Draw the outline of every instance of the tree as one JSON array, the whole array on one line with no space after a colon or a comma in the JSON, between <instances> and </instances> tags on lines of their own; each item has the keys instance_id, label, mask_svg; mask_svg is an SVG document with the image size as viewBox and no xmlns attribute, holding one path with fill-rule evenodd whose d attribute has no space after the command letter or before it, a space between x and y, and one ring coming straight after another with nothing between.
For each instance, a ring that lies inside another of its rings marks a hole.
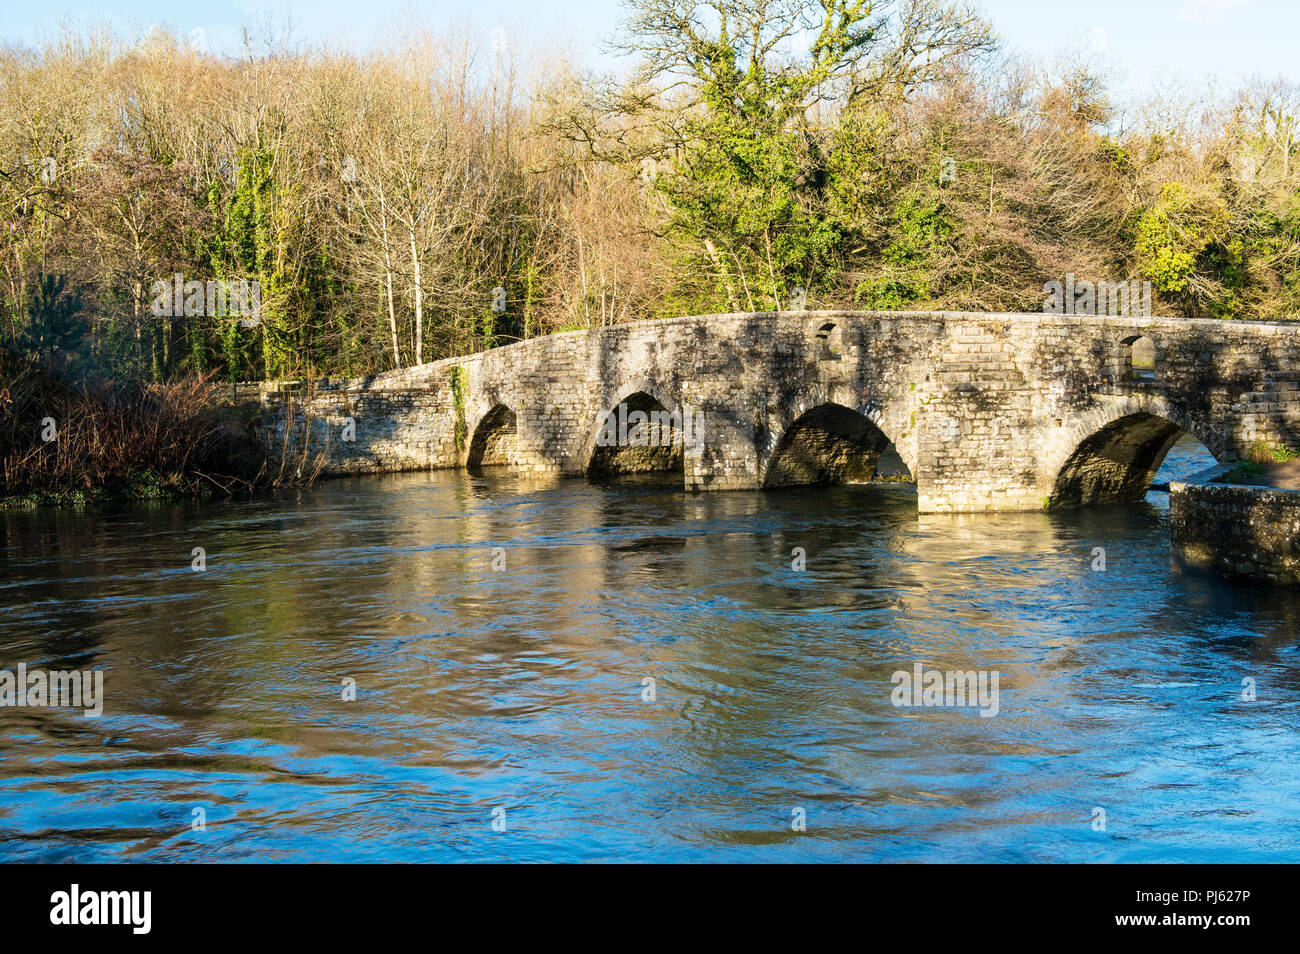
<instances>
[{"instance_id":1,"label":"tree","mask_svg":"<svg viewBox=\"0 0 1300 954\"><path fill-rule=\"evenodd\" d=\"M632 0L621 49L638 57L641 65L628 86L603 90L585 111L570 114L574 139L588 145L596 155L627 161L651 156L666 166L654 179L671 209L670 234L685 245L684 275L703 271L712 280L695 306L720 297L734 310L763 301L777 309L794 285L829 284L839 264L845 236L843 224L827 209L829 174L836 162L834 124L873 98L902 95L937 77L952 61L987 48L993 39L987 27L967 9L928 0L876 5L860 0L714 0Z\"/></svg>"},{"instance_id":2,"label":"tree","mask_svg":"<svg viewBox=\"0 0 1300 954\"><path fill-rule=\"evenodd\" d=\"M159 380L165 378L180 354L178 320L151 315L152 285L158 281L171 282L174 273L191 271L196 234L207 227L207 216L189 170L161 163L147 155L104 147L93 154L79 187L68 240L75 255L94 264L91 281L98 294L100 317L111 327L124 321L134 341L136 371Z\"/></svg>"}]
</instances>

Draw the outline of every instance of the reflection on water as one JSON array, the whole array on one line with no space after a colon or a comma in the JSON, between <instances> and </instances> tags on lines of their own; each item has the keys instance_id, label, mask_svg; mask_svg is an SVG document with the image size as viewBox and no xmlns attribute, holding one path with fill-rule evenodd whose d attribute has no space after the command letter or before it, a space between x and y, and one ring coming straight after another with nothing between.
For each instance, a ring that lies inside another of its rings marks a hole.
<instances>
[{"instance_id":1,"label":"reflection on water","mask_svg":"<svg viewBox=\"0 0 1300 954\"><path fill-rule=\"evenodd\" d=\"M831 860L1296 861L1300 823L1300 667L1295 596L1174 572L1169 562L1166 497L1079 513L918 517L909 485L695 495L643 480L607 485L437 473L332 481L310 490L257 501L0 514L0 667L105 668L106 714L96 721L69 710L0 709L0 857L9 860ZM919 662L940 669L997 669L1001 674L1001 712L890 706L891 673ZM1257 680L1258 701L1240 701L1243 677ZM189 569L196 546L207 550L207 572ZM807 831L791 831L791 809L806 810ZM193 808L206 810L207 831L191 831ZM1106 808L1107 831L1092 830L1093 808ZM1094 547L1106 548L1106 572L1092 571ZM506 832L493 831L493 808L505 808ZM343 679L356 679L357 699L342 700ZM806 570L792 570L795 547L806 551ZM1166 469L1192 460L1180 447Z\"/></svg>"}]
</instances>

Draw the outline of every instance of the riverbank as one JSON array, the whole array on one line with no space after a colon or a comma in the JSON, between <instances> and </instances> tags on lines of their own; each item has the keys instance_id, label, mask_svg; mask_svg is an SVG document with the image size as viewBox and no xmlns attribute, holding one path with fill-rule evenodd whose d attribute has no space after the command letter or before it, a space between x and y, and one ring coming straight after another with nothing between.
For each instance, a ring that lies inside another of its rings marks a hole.
<instances>
[{"instance_id":1,"label":"riverbank","mask_svg":"<svg viewBox=\"0 0 1300 954\"><path fill-rule=\"evenodd\" d=\"M258 435L260 405L234 400L228 390L200 376L167 383L124 383L102 379L66 380L50 369L0 351L0 508L10 509L133 500L217 497L315 479L317 469L285 456L269 458Z\"/></svg>"},{"instance_id":2,"label":"riverbank","mask_svg":"<svg viewBox=\"0 0 1300 954\"><path fill-rule=\"evenodd\" d=\"M1252 461L1244 461L1239 463L1224 477L1222 482L1277 489L1300 491L1300 460L1290 460L1285 462L1260 464Z\"/></svg>"}]
</instances>

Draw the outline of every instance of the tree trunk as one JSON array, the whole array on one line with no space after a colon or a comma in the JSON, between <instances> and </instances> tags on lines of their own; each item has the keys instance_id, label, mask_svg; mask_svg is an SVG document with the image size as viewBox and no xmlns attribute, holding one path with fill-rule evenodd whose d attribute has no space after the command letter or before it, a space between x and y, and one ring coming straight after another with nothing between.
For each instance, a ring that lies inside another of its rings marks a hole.
<instances>
[{"instance_id":1,"label":"tree trunk","mask_svg":"<svg viewBox=\"0 0 1300 954\"><path fill-rule=\"evenodd\" d=\"M415 346L414 363L417 365L422 363L422 294L420 261L417 253L416 242L413 228L409 228L408 233L414 273L415 335Z\"/></svg>"},{"instance_id":2,"label":"tree trunk","mask_svg":"<svg viewBox=\"0 0 1300 954\"><path fill-rule=\"evenodd\" d=\"M392 266L389 246L386 216L381 192L380 198L381 212L380 221L383 240L385 264L385 275L389 322L395 366L397 370L402 367L401 362L396 319L394 307L392 281Z\"/></svg>"},{"instance_id":3,"label":"tree trunk","mask_svg":"<svg viewBox=\"0 0 1300 954\"><path fill-rule=\"evenodd\" d=\"M721 277L726 288L729 302L733 312L740 312L741 308L732 282L717 253L716 247L711 240L706 238L704 242L705 249L717 272Z\"/></svg>"}]
</instances>

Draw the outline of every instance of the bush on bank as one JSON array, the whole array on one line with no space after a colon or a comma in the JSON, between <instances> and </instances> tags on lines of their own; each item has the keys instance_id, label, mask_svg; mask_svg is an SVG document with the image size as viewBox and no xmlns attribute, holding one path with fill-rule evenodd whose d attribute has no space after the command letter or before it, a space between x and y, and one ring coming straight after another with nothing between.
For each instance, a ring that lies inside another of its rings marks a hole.
<instances>
[{"instance_id":1,"label":"bush on bank","mask_svg":"<svg viewBox=\"0 0 1300 954\"><path fill-rule=\"evenodd\" d=\"M68 382L45 368L0 350L0 500L9 505L222 495L269 485L274 482L252 432L254 421L249 410L219 401L220 390L203 377L148 383Z\"/></svg>"}]
</instances>

